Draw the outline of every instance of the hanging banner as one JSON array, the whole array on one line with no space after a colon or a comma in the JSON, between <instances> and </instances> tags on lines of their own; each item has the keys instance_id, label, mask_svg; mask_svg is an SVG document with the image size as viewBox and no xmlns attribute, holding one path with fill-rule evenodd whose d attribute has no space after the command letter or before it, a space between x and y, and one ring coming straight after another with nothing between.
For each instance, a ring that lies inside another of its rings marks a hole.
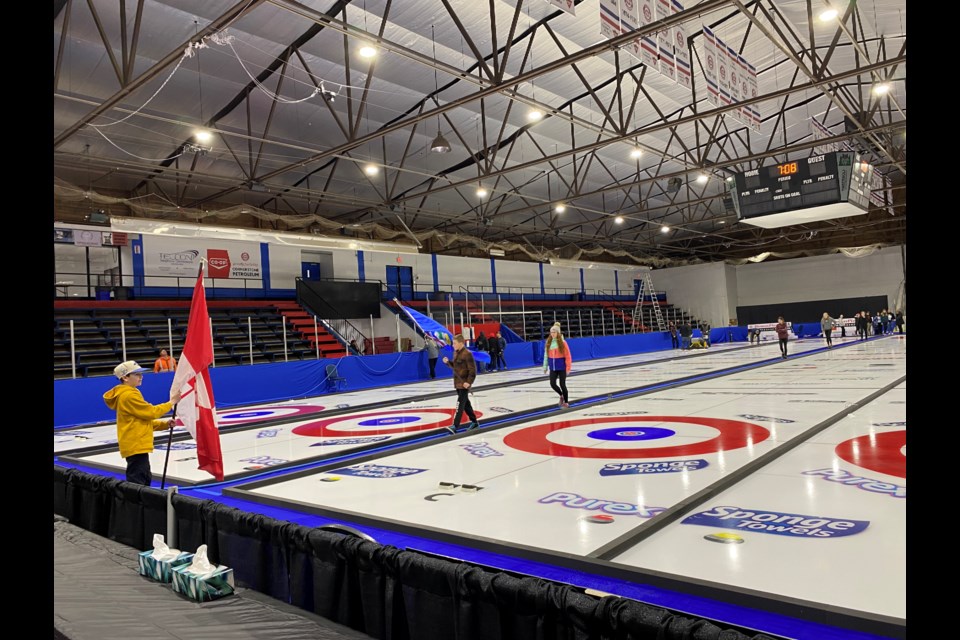
<instances>
[{"instance_id":1,"label":"hanging banner","mask_svg":"<svg viewBox=\"0 0 960 640\"><path fill-rule=\"evenodd\" d=\"M668 28L657 32L657 40L659 59L659 71L671 80L676 81L676 70L674 58L672 30ZM670 16L672 12L670 0L657 0L656 9L656 14L657 20L662 20Z\"/></svg>"},{"instance_id":2,"label":"hanging banner","mask_svg":"<svg viewBox=\"0 0 960 640\"><path fill-rule=\"evenodd\" d=\"M692 88L692 70L689 49L687 43L687 36L685 28L682 24L678 24L672 28L676 69L676 79L679 84L687 88ZM679 13L684 9L681 3L676 0L671 0L672 12Z\"/></svg>"},{"instance_id":3,"label":"hanging banner","mask_svg":"<svg viewBox=\"0 0 960 640\"><path fill-rule=\"evenodd\" d=\"M730 71L728 67L729 63L729 57L727 51L727 44L715 35L718 75L719 96L721 106L726 106L731 104L731 98L729 80Z\"/></svg>"},{"instance_id":4,"label":"hanging banner","mask_svg":"<svg viewBox=\"0 0 960 640\"><path fill-rule=\"evenodd\" d=\"M746 64L748 73L747 77L750 99L758 97L758 80L756 67L747 61ZM761 115L757 103L747 107L750 111L753 130L759 132L761 123Z\"/></svg>"},{"instance_id":5,"label":"hanging banner","mask_svg":"<svg viewBox=\"0 0 960 640\"><path fill-rule=\"evenodd\" d=\"M703 64L704 68L704 74L707 86L707 98L709 102L715 106L720 106L719 91L719 85L716 42L714 33L708 27L704 26L702 31L704 36L703 40L704 58Z\"/></svg>"},{"instance_id":6,"label":"hanging banner","mask_svg":"<svg viewBox=\"0 0 960 640\"><path fill-rule=\"evenodd\" d=\"M657 47L655 39L651 34L640 38L634 43L634 53L641 61L645 65L652 70L656 70L657 66ZM641 27L648 25L655 21L655 4L656 0L638 0L638 26Z\"/></svg>"},{"instance_id":7,"label":"hanging banner","mask_svg":"<svg viewBox=\"0 0 960 640\"><path fill-rule=\"evenodd\" d=\"M620 35L622 32L620 20L619 0L600 0L600 31L601 35L609 39Z\"/></svg>"},{"instance_id":8,"label":"hanging banner","mask_svg":"<svg viewBox=\"0 0 960 640\"><path fill-rule=\"evenodd\" d=\"M739 100L742 101L752 98L749 84L750 68L749 64L745 58L738 54L736 59L737 69L737 83L739 90ZM751 106L747 105L740 108L738 112L740 117L740 121L753 128L753 115Z\"/></svg>"}]
</instances>

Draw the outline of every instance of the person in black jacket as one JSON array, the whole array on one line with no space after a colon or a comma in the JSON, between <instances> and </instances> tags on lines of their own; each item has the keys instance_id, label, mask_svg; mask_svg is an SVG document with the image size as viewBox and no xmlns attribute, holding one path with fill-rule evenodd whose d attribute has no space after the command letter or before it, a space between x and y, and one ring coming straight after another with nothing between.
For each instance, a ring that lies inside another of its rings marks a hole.
<instances>
[{"instance_id":1,"label":"person in black jacket","mask_svg":"<svg viewBox=\"0 0 960 640\"><path fill-rule=\"evenodd\" d=\"M475 348L480 351L489 352L489 340L485 335L483 331L481 331L475 342ZM485 370L489 370L489 363L482 369L478 369L478 373Z\"/></svg>"},{"instance_id":2,"label":"person in black jacket","mask_svg":"<svg viewBox=\"0 0 960 640\"><path fill-rule=\"evenodd\" d=\"M688 321L684 320L678 330L681 338L681 348L686 349L690 349L691 345L692 328Z\"/></svg>"},{"instance_id":3,"label":"person in black jacket","mask_svg":"<svg viewBox=\"0 0 960 640\"><path fill-rule=\"evenodd\" d=\"M461 417L464 412L471 421L466 429L474 429L480 427L469 397L470 389L476 378L477 372L476 363L472 353L465 346L465 341L462 335L458 334L453 336L454 357L452 361L444 355L442 362L453 370L453 379L458 398L456 411L451 425L445 427L451 434L455 434L459 428Z\"/></svg>"},{"instance_id":4,"label":"person in black jacket","mask_svg":"<svg viewBox=\"0 0 960 640\"><path fill-rule=\"evenodd\" d=\"M490 367L500 371L501 369L501 363L503 371L508 368L504 358L504 353L506 342L499 330L494 337L493 335L489 340L491 360Z\"/></svg>"}]
</instances>

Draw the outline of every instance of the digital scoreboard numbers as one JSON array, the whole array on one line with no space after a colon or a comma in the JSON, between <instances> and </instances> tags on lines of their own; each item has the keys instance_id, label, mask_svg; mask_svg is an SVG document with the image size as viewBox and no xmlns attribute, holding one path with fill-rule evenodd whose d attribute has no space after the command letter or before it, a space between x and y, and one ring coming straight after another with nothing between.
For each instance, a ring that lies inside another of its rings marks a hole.
<instances>
[{"instance_id":1,"label":"digital scoreboard numbers","mask_svg":"<svg viewBox=\"0 0 960 640\"><path fill-rule=\"evenodd\" d=\"M834 152L762 167L738 174L727 184L739 221L758 226L769 228L861 214L867 211L873 169L869 164L860 161L859 155L852 152Z\"/></svg>"}]
</instances>

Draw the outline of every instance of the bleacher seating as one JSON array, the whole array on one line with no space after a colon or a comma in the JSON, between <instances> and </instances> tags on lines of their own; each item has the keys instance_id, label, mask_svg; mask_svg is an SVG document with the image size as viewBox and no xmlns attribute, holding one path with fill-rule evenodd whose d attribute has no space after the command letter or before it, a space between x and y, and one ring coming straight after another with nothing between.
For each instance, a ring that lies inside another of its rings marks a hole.
<instances>
[{"instance_id":1,"label":"bleacher seating","mask_svg":"<svg viewBox=\"0 0 960 640\"><path fill-rule=\"evenodd\" d=\"M74 376L74 361L77 377L109 375L118 363L126 359L137 360L142 366L151 367L161 348L171 349L176 356L183 348L189 315L189 302L170 302L168 307L123 307L115 303L90 303L89 307L54 309L54 379L67 378ZM212 326L215 366L223 366L316 358L316 352L311 342L305 339L299 330L286 321L280 309L272 303L266 302L259 305L245 303L241 306L207 304ZM73 323L73 344L75 351L75 362L71 357L71 319ZM276 303L288 310L288 303ZM286 333L286 353L283 347Z\"/></svg>"}]
</instances>

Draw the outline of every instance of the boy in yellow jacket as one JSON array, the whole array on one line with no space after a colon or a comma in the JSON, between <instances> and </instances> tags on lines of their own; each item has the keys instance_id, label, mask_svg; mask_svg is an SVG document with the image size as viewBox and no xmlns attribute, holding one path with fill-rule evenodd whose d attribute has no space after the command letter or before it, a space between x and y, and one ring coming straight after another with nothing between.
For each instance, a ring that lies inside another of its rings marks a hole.
<instances>
[{"instance_id":1,"label":"boy in yellow jacket","mask_svg":"<svg viewBox=\"0 0 960 640\"><path fill-rule=\"evenodd\" d=\"M120 454L127 462L126 481L149 486L152 479L149 457L154 448L154 440L153 431L163 430L173 426L174 419L160 420L159 418L171 410L180 399L180 391L173 391L169 401L154 406L146 402L138 388L142 384L143 374L148 370L141 367L134 361L126 361L114 368L114 374L121 382L105 393L103 399L108 407L117 412L117 431Z\"/></svg>"}]
</instances>

